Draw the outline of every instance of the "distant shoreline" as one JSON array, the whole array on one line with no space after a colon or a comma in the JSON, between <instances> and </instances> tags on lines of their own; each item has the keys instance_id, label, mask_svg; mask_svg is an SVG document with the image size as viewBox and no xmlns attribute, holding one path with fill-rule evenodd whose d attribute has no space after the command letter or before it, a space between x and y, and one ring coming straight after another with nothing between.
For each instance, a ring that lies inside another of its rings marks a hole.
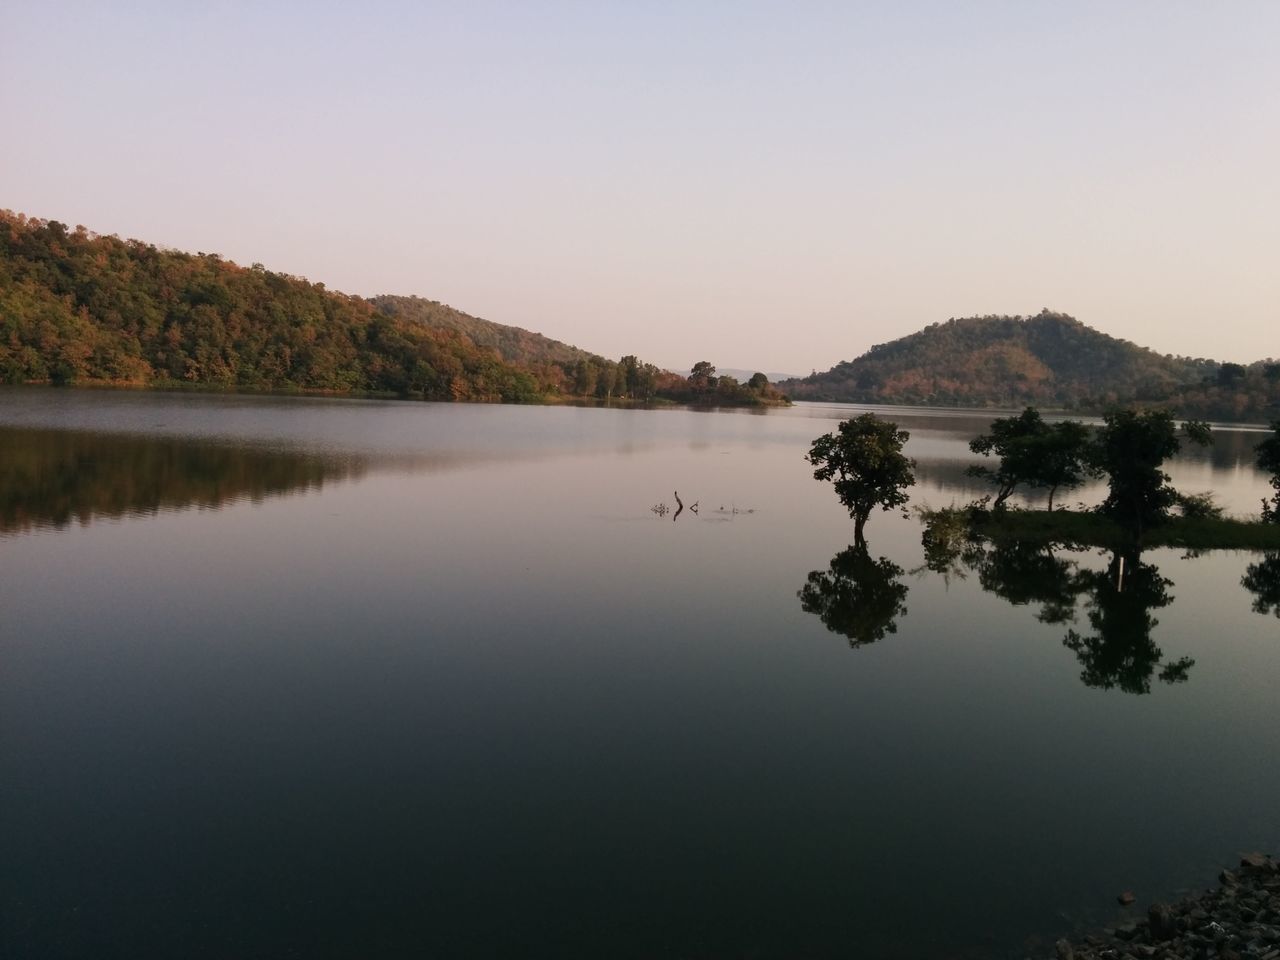
<instances>
[{"instance_id":1,"label":"distant shoreline","mask_svg":"<svg viewBox=\"0 0 1280 960\"><path fill-rule=\"evenodd\" d=\"M543 397L535 400L504 400L500 398L473 398L453 400L424 399L389 391L370 391L338 390L294 386L261 387L177 381L164 381L149 383L102 380L81 380L68 384L57 384L46 380L29 380L19 383L0 383L0 387L15 389L40 388L57 390L112 391L195 394L325 398L340 399L388 400L416 403L431 402L438 403L522 406L566 406L635 409L683 408L696 410L777 408L793 406L793 402L785 397L777 401L765 399L738 403L698 403L655 397L643 400L620 397L610 399L564 395Z\"/></svg>"}]
</instances>

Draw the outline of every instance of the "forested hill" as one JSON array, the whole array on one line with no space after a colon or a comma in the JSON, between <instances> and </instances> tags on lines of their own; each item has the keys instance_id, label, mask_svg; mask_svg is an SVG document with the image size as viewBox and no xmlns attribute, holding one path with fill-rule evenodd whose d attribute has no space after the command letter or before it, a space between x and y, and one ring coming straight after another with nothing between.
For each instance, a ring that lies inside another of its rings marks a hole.
<instances>
[{"instance_id":1,"label":"forested hill","mask_svg":"<svg viewBox=\"0 0 1280 960\"><path fill-rule=\"evenodd\" d=\"M629 354L616 362L522 329L481 320L435 302L414 297L383 296L370 300L326 290L323 284L253 266L245 268L213 254L188 254L0 210L0 383L107 383L142 386L198 385L234 389L288 389L349 393L382 393L421 399L533 402L570 398L647 402L658 399L709 405L763 405L787 402L761 373L742 384L702 361L688 378L666 372Z\"/></svg>"},{"instance_id":2,"label":"forested hill","mask_svg":"<svg viewBox=\"0 0 1280 960\"><path fill-rule=\"evenodd\" d=\"M365 299L325 290L324 285L255 266L246 268L211 254L188 254L0 210L0 382L104 382L139 385L195 384L233 388L379 392L436 399L521 401L539 399L554 388L532 372L509 363L458 332L381 314Z\"/></svg>"},{"instance_id":3,"label":"forested hill","mask_svg":"<svg viewBox=\"0 0 1280 960\"><path fill-rule=\"evenodd\" d=\"M1264 419L1280 404L1279 382L1267 373L1275 365L1257 364L1250 368L1198 358L1167 356L1099 332L1066 315L1045 311L1030 317L989 316L950 320L874 348L854 360L840 363L829 371L780 384L793 398L851 402L1014 406L1026 403L1088 409L1129 402L1165 403L1195 415Z\"/></svg>"},{"instance_id":4,"label":"forested hill","mask_svg":"<svg viewBox=\"0 0 1280 960\"><path fill-rule=\"evenodd\" d=\"M529 365L552 363L563 365L575 364L579 361L599 362L603 359L582 349L518 327L498 323L472 316L442 303L415 296L380 295L370 298L374 308L387 316L412 321L428 327L453 330L465 335L476 345L495 350L508 362Z\"/></svg>"}]
</instances>

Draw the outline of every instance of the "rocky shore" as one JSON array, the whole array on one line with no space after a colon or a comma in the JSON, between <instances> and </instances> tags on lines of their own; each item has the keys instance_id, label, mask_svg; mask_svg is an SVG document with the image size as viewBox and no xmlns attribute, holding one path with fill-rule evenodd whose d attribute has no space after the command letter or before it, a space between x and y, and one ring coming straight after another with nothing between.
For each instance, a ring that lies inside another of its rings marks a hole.
<instances>
[{"instance_id":1,"label":"rocky shore","mask_svg":"<svg viewBox=\"0 0 1280 960\"><path fill-rule=\"evenodd\" d=\"M1154 903L1143 917L1121 923L1076 942L1061 940L1056 944L1056 960L1118 960L1136 958L1159 960L1195 960L1260 958L1264 960L1280 960L1280 866L1274 858L1256 853L1243 857L1238 871L1222 871L1219 887L1201 895L1169 903ZM1121 903L1133 902L1131 894L1121 894Z\"/></svg>"}]
</instances>

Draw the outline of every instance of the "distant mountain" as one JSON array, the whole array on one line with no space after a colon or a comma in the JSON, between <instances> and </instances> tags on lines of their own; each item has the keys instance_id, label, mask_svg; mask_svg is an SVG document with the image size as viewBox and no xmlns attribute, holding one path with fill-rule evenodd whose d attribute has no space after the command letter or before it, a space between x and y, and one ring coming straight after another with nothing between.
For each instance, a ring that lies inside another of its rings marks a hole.
<instances>
[{"instance_id":1,"label":"distant mountain","mask_svg":"<svg viewBox=\"0 0 1280 960\"><path fill-rule=\"evenodd\" d=\"M431 328L452 330L465 335L478 346L494 350L507 362L527 365L543 363L570 365L579 361L600 362L602 358L585 350L518 327L498 323L472 316L442 303L415 296L380 295L369 299L375 309L386 316L405 320Z\"/></svg>"},{"instance_id":2,"label":"distant mountain","mask_svg":"<svg viewBox=\"0 0 1280 960\"><path fill-rule=\"evenodd\" d=\"M1066 315L1045 311L1030 317L988 316L948 320L894 341L873 347L861 357L835 365L831 370L778 384L795 399L880 403L1011 406L1029 404L1069 407L1098 407L1132 401L1178 402L1190 399L1215 382L1224 365L1212 360L1164 355L1099 332Z\"/></svg>"}]
</instances>

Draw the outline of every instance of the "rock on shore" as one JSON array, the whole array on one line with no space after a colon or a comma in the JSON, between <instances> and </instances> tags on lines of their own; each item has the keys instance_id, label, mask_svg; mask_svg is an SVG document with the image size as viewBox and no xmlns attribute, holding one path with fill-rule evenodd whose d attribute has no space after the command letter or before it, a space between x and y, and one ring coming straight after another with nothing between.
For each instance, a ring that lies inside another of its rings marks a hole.
<instances>
[{"instance_id":1,"label":"rock on shore","mask_svg":"<svg viewBox=\"0 0 1280 960\"><path fill-rule=\"evenodd\" d=\"M1222 871L1219 888L1171 904L1153 903L1145 917L1122 923L1078 942L1058 941L1054 960L1122 960L1127 957L1157 960L1195 960L1260 958L1264 960L1280 960L1280 866L1274 858L1255 853L1246 855L1241 861L1239 872Z\"/></svg>"}]
</instances>

